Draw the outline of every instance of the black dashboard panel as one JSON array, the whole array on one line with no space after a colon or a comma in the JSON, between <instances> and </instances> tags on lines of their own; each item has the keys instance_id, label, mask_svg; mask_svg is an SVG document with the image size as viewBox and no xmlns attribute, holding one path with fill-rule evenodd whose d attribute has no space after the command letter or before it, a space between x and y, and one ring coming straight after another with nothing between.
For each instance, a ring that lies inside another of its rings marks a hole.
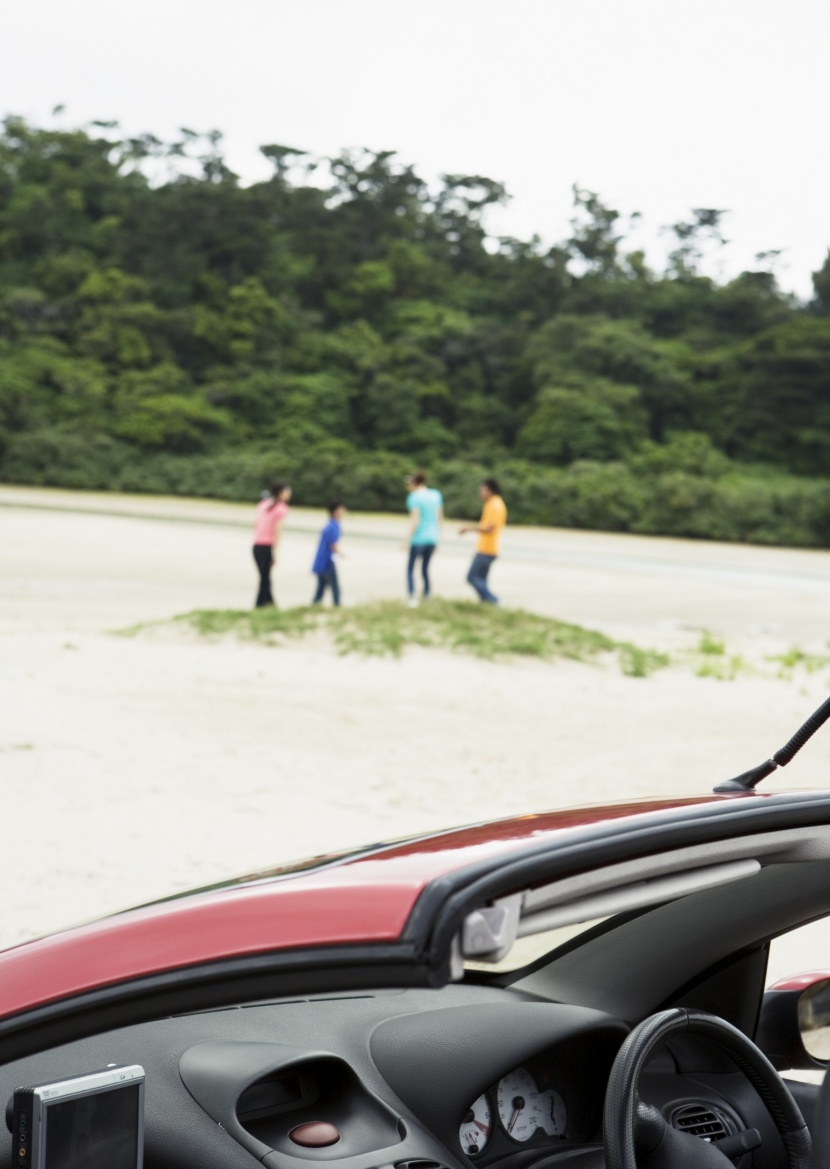
<instances>
[{"instance_id":1,"label":"black dashboard panel","mask_svg":"<svg viewBox=\"0 0 830 1169\"><path fill-rule=\"evenodd\" d=\"M253 1169L263 1162L198 1101L185 1084L180 1066L185 1053L202 1043L284 1045L311 1061L320 1055L347 1067L363 1098L374 1097L385 1114L394 1118L396 1140L392 1145L383 1134L372 1151L340 1157L347 1169L373 1169L403 1161L428 1160L456 1169L471 1163L439 1140L395 1093L373 1062L369 1050L370 1036L378 1025L398 1015L446 1008L448 1030L456 1007L504 1002L506 991L481 987L449 987L438 990L390 990L328 997L274 1001L172 1017L119 1029L0 1066L0 1100L5 1102L17 1086L90 1071L110 1064L140 1062L146 1071L145 1120L145 1164L148 1169ZM0 1169L11 1169L11 1139L0 1141ZM308 1169L309 1157L298 1149L295 1165ZM284 1155L276 1152L266 1156L285 1165ZM508 997L520 1006L526 998L508 992ZM331 1150L321 1159L332 1165Z\"/></svg>"},{"instance_id":2,"label":"black dashboard panel","mask_svg":"<svg viewBox=\"0 0 830 1169\"><path fill-rule=\"evenodd\" d=\"M340 1160L364 1154L377 1154L400 1144L407 1136L405 1123L364 1086L346 1061L327 1052L311 1053L291 1046L265 1042L207 1041L190 1048L180 1058L181 1078L196 1101L246 1148L260 1159L279 1151L283 1163ZM307 1125L329 1125L338 1136L323 1145L310 1144L295 1134Z\"/></svg>"},{"instance_id":3,"label":"black dashboard panel","mask_svg":"<svg viewBox=\"0 0 830 1169\"><path fill-rule=\"evenodd\" d=\"M386 1080L427 1126L449 1147L458 1147L458 1129L472 1102L505 1074L543 1051L559 1048L560 1080L574 1084L605 1083L614 1057L628 1031L624 1024L600 1012L561 1004L505 1001L460 1007L454 1011L450 1028L445 1011L432 1011L389 1019L377 1028L371 1038L371 1055Z\"/></svg>"},{"instance_id":4,"label":"black dashboard panel","mask_svg":"<svg viewBox=\"0 0 830 1169\"><path fill-rule=\"evenodd\" d=\"M623 1022L596 1010L540 1001L503 988L455 985L436 990L380 990L375 993L265 1002L156 1020L85 1039L0 1067L0 1099L4 1104L18 1085L77 1075L114 1063L140 1063L146 1071L145 1162L147 1169L309 1169L310 1162L345 1169L601 1169L600 1129L605 1088L611 1063L628 1029ZM679 1103L708 1102L730 1119L731 1125L763 1129L764 1147L752 1157L751 1169L779 1169L784 1152L762 1104L743 1078L694 1047L661 1054L642 1079L642 1094L670 1116ZM548 1131L531 1125L520 1141L501 1113L516 1103L498 1099L500 1083L533 1083L542 1097L558 1098L561 1124ZM482 1095L492 1116L492 1132L474 1156L464 1155L458 1130ZM296 1143L297 1130L307 1124L336 1133L317 1147ZM11 1169L11 1138L0 1142L0 1169Z\"/></svg>"}]
</instances>

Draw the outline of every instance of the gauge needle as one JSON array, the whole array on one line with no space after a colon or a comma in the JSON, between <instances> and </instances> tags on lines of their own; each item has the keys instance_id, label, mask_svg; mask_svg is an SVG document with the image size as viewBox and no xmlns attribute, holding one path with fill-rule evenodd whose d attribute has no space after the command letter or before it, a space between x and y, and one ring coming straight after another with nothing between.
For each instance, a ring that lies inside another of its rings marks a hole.
<instances>
[{"instance_id":1,"label":"gauge needle","mask_svg":"<svg viewBox=\"0 0 830 1169\"><path fill-rule=\"evenodd\" d=\"M524 1098L520 1096L516 1096L513 1101L514 1110L507 1128L508 1135L511 1134L514 1127L520 1115L525 1103Z\"/></svg>"}]
</instances>

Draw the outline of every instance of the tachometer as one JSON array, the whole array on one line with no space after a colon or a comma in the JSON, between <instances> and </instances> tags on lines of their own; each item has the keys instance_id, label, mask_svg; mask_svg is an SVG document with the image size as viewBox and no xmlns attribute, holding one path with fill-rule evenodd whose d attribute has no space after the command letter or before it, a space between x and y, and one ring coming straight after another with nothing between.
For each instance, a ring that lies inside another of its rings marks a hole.
<instances>
[{"instance_id":1,"label":"tachometer","mask_svg":"<svg viewBox=\"0 0 830 1169\"><path fill-rule=\"evenodd\" d=\"M538 1115L538 1089L533 1077L526 1068L518 1068L503 1078L498 1084L498 1111L501 1122L509 1136L518 1141L523 1142L529 1140L536 1129L540 1119Z\"/></svg>"},{"instance_id":2,"label":"tachometer","mask_svg":"<svg viewBox=\"0 0 830 1169\"><path fill-rule=\"evenodd\" d=\"M483 1151L489 1142L492 1131L492 1111L490 1103L486 1095L482 1094L473 1104L464 1118L459 1131L459 1137L462 1149L468 1156L475 1156Z\"/></svg>"}]
</instances>

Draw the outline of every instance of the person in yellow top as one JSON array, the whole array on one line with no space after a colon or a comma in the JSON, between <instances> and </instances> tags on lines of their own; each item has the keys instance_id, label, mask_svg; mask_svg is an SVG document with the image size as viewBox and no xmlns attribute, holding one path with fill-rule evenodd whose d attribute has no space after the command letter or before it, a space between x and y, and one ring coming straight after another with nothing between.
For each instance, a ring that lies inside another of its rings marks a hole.
<instances>
[{"instance_id":1,"label":"person in yellow top","mask_svg":"<svg viewBox=\"0 0 830 1169\"><path fill-rule=\"evenodd\" d=\"M463 525L459 530L460 536L473 530L479 534L476 551L466 579L484 603L498 604L498 598L490 591L487 581L488 575L493 563L498 556L501 532L507 522L507 510L503 500L498 482L492 478L487 478L479 485L479 494L483 502L482 514L478 525Z\"/></svg>"}]
</instances>

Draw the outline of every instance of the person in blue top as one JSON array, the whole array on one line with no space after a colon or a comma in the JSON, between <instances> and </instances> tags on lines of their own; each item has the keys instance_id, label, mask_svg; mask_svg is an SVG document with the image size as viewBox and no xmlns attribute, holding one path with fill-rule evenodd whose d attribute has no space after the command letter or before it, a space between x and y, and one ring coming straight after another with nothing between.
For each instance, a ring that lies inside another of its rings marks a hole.
<instances>
[{"instance_id":1,"label":"person in blue top","mask_svg":"<svg viewBox=\"0 0 830 1169\"><path fill-rule=\"evenodd\" d=\"M339 547L341 532L341 521L347 510L342 502L338 501L331 504L328 509L330 518L321 531L319 542L312 568L312 572L317 575L317 588L311 604L322 603L326 589L331 588L333 605L340 606L341 596L336 564L336 560L343 555Z\"/></svg>"},{"instance_id":2,"label":"person in blue top","mask_svg":"<svg viewBox=\"0 0 830 1169\"><path fill-rule=\"evenodd\" d=\"M420 470L408 477L407 484L410 489L406 502L410 518L408 541L407 587L410 607L415 607L418 603L415 593L415 564L420 560L423 585L422 594L424 600L430 596L429 565L440 538L443 519L443 497L439 491L428 486L426 474Z\"/></svg>"}]
</instances>

